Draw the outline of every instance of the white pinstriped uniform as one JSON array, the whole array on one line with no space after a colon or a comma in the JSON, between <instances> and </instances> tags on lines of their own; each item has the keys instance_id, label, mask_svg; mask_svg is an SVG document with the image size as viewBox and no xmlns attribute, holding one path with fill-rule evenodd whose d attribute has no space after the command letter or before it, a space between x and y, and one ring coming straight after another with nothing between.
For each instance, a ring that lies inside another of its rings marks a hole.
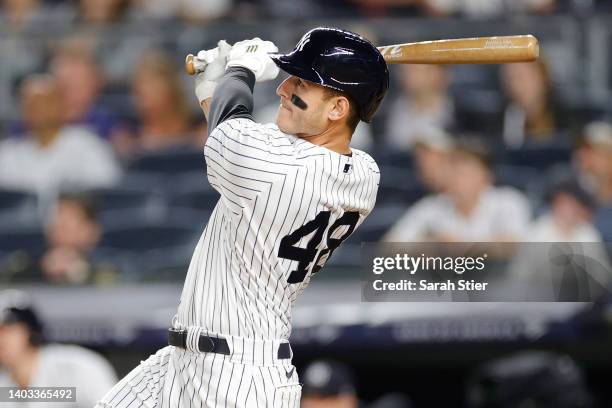
<instances>
[{"instance_id":1,"label":"white pinstriped uniform","mask_svg":"<svg viewBox=\"0 0 612 408\"><path fill-rule=\"evenodd\" d=\"M329 255L365 218L374 207L379 179L378 167L370 156L354 148L351 156L342 155L282 132L273 124L261 125L247 119L230 119L217 126L208 138L205 149L208 179L221 196L195 249L189 268L174 326L189 330L186 350L169 346L162 349L134 370L107 394L101 407L218 407L299 407L300 385L290 359L279 360L276 356L277 345L288 340L291 330L291 306ZM231 355L197 352L197 339L201 333L227 339Z\"/></svg>"}]
</instances>

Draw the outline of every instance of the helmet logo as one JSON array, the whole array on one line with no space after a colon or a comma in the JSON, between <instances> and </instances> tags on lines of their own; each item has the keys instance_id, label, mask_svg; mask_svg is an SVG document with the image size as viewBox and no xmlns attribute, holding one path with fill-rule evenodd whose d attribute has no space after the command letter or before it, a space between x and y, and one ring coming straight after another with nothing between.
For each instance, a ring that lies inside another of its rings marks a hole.
<instances>
[{"instance_id":1,"label":"helmet logo","mask_svg":"<svg viewBox=\"0 0 612 408\"><path fill-rule=\"evenodd\" d=\"M251 45L247 47L246 52L248 52L253 53L257 51L258 47L258 45Z\"/></svg>"},{"instance_id":2,"label":"helmet logo","mask_svg":"<svg viewBox=\"0 0 612 408\"><path fill-rule=\"evenodd\" d=\"M310 32L305 35L302 38L296 46L296 51L302 51L305 46L310 40Z\"/></svg>"}]
</instances>

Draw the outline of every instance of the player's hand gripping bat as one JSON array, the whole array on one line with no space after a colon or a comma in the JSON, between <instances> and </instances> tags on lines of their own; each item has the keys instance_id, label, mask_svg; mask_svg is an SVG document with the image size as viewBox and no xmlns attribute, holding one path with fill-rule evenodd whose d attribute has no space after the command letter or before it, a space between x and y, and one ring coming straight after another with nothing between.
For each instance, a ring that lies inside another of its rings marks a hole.
<instances>
[{"instance_id":1,"label":"player's hand gripping bat","mask_svg":"<svg viewBox=\"0 0 612 408\"><path fill-rule=\"evenodd\" d=\"M516 62L527 62L536 60L539 56L539 47L538 40L531 35L484 37L417 42L383 46L378 48L388 64L496 64ZM197 73L192 53L186 57L185 67L188 74L193 75Z\"/></svg>"}]
</instances>

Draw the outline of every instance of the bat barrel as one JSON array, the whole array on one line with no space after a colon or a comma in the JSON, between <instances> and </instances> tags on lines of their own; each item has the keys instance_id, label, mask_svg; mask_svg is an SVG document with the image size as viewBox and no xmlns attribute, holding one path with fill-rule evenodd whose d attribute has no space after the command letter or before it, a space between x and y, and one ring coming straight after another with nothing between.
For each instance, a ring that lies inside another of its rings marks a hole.
<instances>
[{"instance_id":1,"label":"bat barrel","mask_svg":"<svg viewBox=\"0 0 612 408\"><path fill-rule=\"evenodd\" d=\"M444 40L402 44L379 47L379 49L388 63L440 64L492 64L535 61L539 56L539 47L538 40L532 35L488 37Z\"/></svg>"}]
</instances>

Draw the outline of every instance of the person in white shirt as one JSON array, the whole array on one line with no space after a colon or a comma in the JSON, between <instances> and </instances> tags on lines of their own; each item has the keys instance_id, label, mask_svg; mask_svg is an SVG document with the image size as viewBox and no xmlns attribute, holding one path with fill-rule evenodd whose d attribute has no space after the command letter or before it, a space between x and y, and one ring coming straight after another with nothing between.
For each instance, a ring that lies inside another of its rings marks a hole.
<instances>
[{"instance_id":1,"label":"person in white shirt","mask_svg":"<svg viewBox=\"0 0 612 408\"><path fill-rule=\"evenodd\" d=\"M121 171L110 146L85 128L64 126L62 108L62 98L56 80L47 75L36 75L27 79L21 89L21 107L24 121L30 133L24 137L9 139L0 142L0 187L20 189L37 193L44 198L52 197L62 188L94 188L112 185L119 179Z\"/></svg>"},{"instance_id":2,"label":"person in white shirt","mask_svg":"<svg viewBox=\"0 0 612 408\"><path fill-rule=\"evenodd\" d=\"M575 180L559 180L551 187L548 199L550 203L550 209L534 221L528 230L525 239L530 242L602 242L602 236L592 223L593 212L596 205L594 196Z\"/></svg>"},{"instance_id":3,"label":"person in white shirt","mask_svg":"<svg viewBox=\"0 0 612 408\"><path fill-rule=\"evenodd\" d=\"M116 382L116 375L110 364L101 356L89 350L74 345L45 344L44 339L43 326L29 298L24 292L13 290L0 291L0 387L17 387L24 390L33 387L75 387L76 402L45 402L45 407L79 408L92 407L108 388ZM20 401L17 405L21 408L39 407L40 402L28 402Z\"/></svg>"},{"instance_id":4,"label":"person in white shirt","mask_svg":"<svg viewBox=\"0 0 612 408\"><path fill-rule=\"evenodd\" d=\"M520 240L530 220L530 207L527 199L521 192L509 187L494 187L488 152L480 143L463 141L457 144L446 164L449 168L447 183L439 194L423 198L410 208L384 236L383 241L392 242L409 242L432 241L455 242L491 242Z\"/></svg>"},{"instance_id":5,"label":"person in white shirt","mask_svg":"<svg viewBox=\"0 0 612 408\"><path fill-rule=\"evenodd\" d=\"M595 196L572 177L564 176L552 184L546 198L550 205L548 210L534 221L525 232L523 243L516 248L516 252L508 267L507 278L512 280L515 289L508 289L523 292L526 301L559 300L571 301L595 299L612 284L612 277L609 258L601 235L592 222L596 204ZM568 279L568 273L574 274L574 278Z\"/></svg>"},{"instance_id":6,"label":"person in white shirt","mask_svg":"<svg viewBox=\"0 0 612 408\"><path fill-rule=\"evenodd\" d=\"M455 106L448 89L450 81L448 70L444 66L434 65L401 65L401 73L402 95L395 100L390 107L387 122L387 132L386 142L394 148L404 151L409 151L418 140L421 133L426 133L430 128L451 129L455 124Z\"/></svg>"}]
</instances>

